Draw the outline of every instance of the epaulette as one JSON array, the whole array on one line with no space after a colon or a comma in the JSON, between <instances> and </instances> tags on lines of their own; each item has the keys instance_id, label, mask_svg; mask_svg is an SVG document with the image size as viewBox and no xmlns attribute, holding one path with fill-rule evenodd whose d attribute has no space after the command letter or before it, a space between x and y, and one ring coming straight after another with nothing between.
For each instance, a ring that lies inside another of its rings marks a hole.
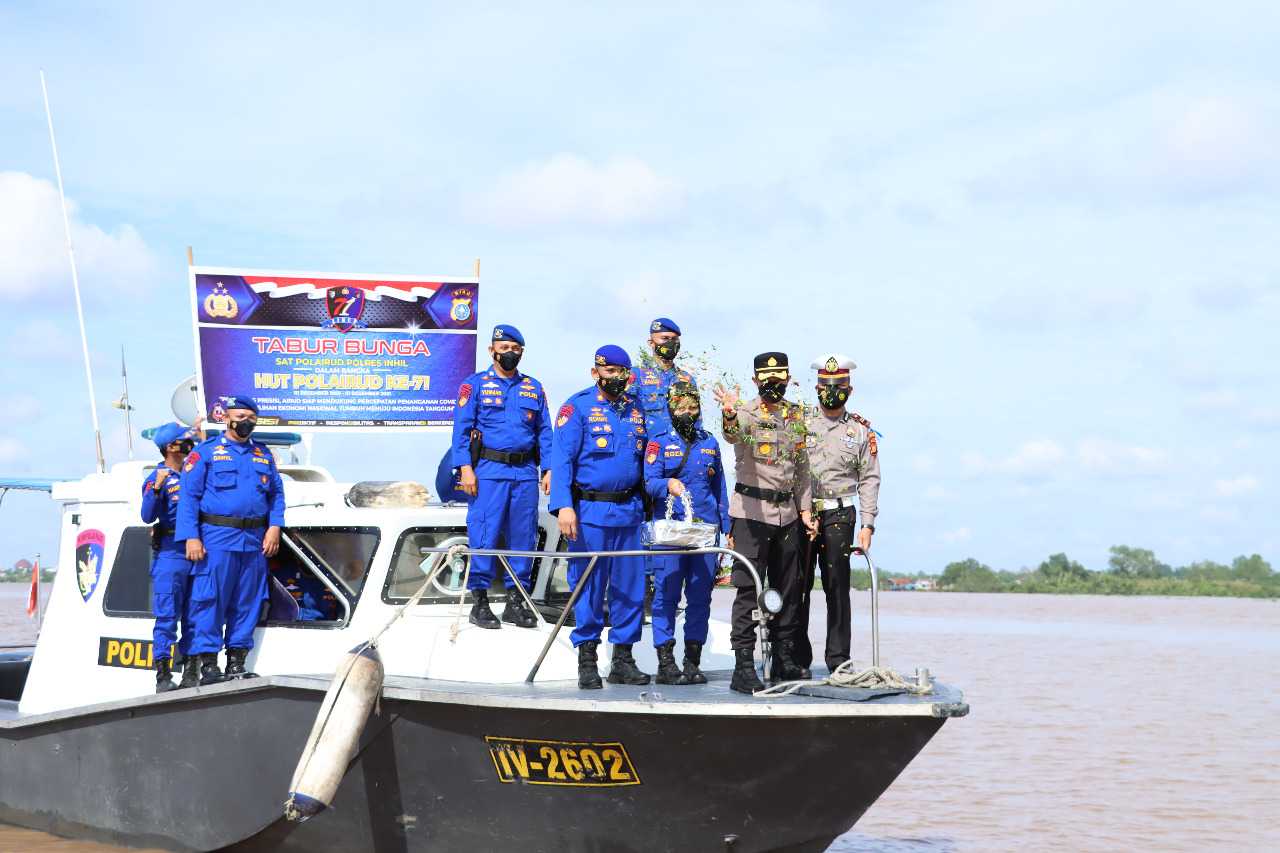
<instances>
[{"instance_id":1,"label":"epaulette","mask_svg":"<svg viewBox=\"0 0 1280 853\"><path fill-rule=\"evenodd\" d=\"M856 413L850 413L853 419L865 427L869 430L873 429L872 428L868 420L864 418Z\"/></svg>"}]
</instances>

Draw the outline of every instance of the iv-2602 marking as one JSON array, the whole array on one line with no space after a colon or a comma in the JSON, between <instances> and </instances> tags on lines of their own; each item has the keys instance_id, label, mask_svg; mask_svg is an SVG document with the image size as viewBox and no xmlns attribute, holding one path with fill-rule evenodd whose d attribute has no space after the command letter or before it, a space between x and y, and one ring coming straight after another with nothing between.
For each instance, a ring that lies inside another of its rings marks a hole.
<instances>
[{"instance_id":1,"label":"iv-2602 marking","mask_svg":"<svg viewBox=\"0 0 1280 853\"><path fill-rule=\"evenodd\" d=\"M578 743L486 737L500 781L506 783L520 782L529 784L583 786L621 786L642 784L623 745L619 743Z\"/></svg>"}]
</instances>

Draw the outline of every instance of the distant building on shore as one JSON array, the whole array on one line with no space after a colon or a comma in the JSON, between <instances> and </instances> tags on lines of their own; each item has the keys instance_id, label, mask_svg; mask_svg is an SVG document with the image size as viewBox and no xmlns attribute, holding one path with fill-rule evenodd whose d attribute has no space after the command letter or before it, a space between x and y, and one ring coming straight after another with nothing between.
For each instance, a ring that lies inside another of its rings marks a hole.
<instances>
[{"instance_id":1,"label":"distant building on shore","mask_svg":"<svg viewBox=\"0 0 1280 853\"><path fill-rule=\"evenodd\" d=\"M934 580L930 578L913 578L900 577L887 579L888 589L893 590L936 590L936 585Z\"/></svg>"}]
</instances>

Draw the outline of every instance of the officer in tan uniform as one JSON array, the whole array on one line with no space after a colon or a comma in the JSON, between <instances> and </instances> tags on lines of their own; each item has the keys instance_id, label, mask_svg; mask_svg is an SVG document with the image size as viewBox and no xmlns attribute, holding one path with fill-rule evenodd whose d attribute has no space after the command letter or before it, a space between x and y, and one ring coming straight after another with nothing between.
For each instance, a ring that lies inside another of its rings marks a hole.
<instances>
[{"instance_id":1,"label":"officer in tan uniform","mask_svg":"<svg viewBox=\"0 0 1280 853\"><path fill-rule=\"evenodd\" d=\"M802 599L796 631L795 664L808 667L814 654L808 640L809 600L817 564L820 569L827 606L825 662L832 671L850 658L850 556L855 540L860 549L869 549L877 510L878 492L881 480L876 435L867 420L845 409L851 391L850 370L857 368L850 358L832 353L815 359L810 368L818 371L817 390L820 409L809 419L806 443L813 486L813 504L817 533L802 570ZM855 504L861 508L861 525L859 529Z\"/></svg>"},{"instance_id":2,"label":"officer in tan uniform","mask_svg":"<svg viewBox=\"0 0 1280 853\"><path fill-rule=\"evenodd\" d=\"M791 655L800 600L799 559L810 534L811 482L805 448L806 429L803 407L783 399L790 379L787 355L770 351L755 357L753 379L760 395L740 405L738 391L719 386L714 393L722 408L722 434L735 448L735 489L730 501L731 530L728 544L748 559L783 597L783 607L769 625L774 654L771 676L786 680L809 679L809 671L792 663ZM737 567L732 576L737 595L733 605L731 643L737 659L731 689L748 694L763 688L754 668L755 625L750 615L757 605L754 587L746 570Z\"/></svg>"}]
</instances>

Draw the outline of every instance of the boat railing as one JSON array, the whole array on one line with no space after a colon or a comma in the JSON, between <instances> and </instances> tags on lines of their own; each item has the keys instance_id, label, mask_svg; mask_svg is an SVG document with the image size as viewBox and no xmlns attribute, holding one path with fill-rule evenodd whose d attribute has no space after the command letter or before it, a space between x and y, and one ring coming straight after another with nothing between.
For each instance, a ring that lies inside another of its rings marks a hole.
<instances>
[{"instance_id":1,"label":"boat railing","mask_svg":"<svg viewBox=\"0 0 1280 853\"><path fill-rule=\"evenodd\" d=\"M781 611L782 599L778 591L765 588L759 573L750 560L732 549L717 547L685 549L650 549L603 551L550 551L486 549L455 546L449 547L426 547L419 549L422 554L451 555L453 559L465 556L493 556L498 558L516 588L539 619L546 622L508 561L509 557L549 558L556 559L585 559L589 561L583 571L541 652L525 681L532 682L597 563L600 557L635 557L661 555L690 555L721 554L730 556L750 574L756 591L757 606L752 615L760 635L763 663L767 673L771 651L766 629L768 620ZM458 592L459 598L467 592L465 585ZM434 566L422 569L429 574Z\"/></svg>"},{"instance_id":2,"label":"boat railing","mask_svg":"<svg viewBox=\"0 0 1280 853\"><path fill-rule=\"evenodd\" d=\"M878 573L869 551L855 547L850 556L850 570L852 571L853 556L858 555L865 557L870 575L871 599L871 626L872 648L872 666L879 669L879 639L878 616Z\"/></svg>"}]
</instances>

